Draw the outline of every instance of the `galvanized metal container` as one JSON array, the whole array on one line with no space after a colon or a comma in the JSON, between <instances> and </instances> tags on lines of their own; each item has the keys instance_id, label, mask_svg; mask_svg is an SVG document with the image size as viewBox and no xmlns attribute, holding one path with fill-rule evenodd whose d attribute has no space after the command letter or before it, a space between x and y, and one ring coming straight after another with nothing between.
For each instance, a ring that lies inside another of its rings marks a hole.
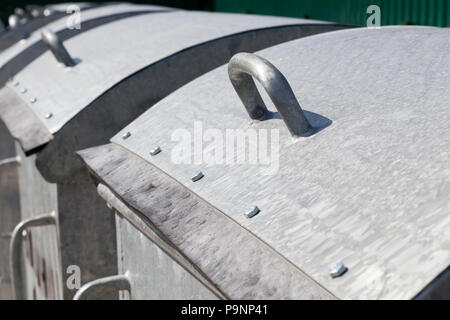
<instances>
[{"instance_id":1,"label":"galvanized metal container","mask_svg":"<svg viewBox=\"0 0 450 320\"><path fill-rule=\"evenodd\" d=\"M52 6L48 6L45 14L30 18L28 17L22 17L16 14L11 15L8 20L9 25L7 30L0 35L0 52L17 43L24 43L29 36L31 34L37 30L54 21L62 18L66 16L67 17L66 9L70 4L61 4L56 7ZM83 11L97 6L96 4L90 3L86 3L79 8Z\"/></svg>"},{"instance_id":2,"label":"galvanized metal container","mask_svg":"<svg viewBox=\"0 0 450 320\"><path fill-rule=\"evenodd\" d=\"M275 298L402 299L449 299L450 228L450 113L448 108L450 60L449 30L429 27L387 27L379 29L355 29L323 34L285 43L253 54L241 53L233 57L230 63L198 78L158 103L111 139L113 143L77 152L98 181L98 193L117 213L119 288L131 291L131 297L155 297L153 290L173 275L171 269L152 280L153 286L147 285L149 269L157 270L154 259L172 259L172 265L180 264L218 297L237 299ZM150 246L151 240L165 252L164 258L138 254ZM92 287L88 283L77 296L82 297ZM165 294L175 298L174 288L168 288ZM181 281L175 286L183 291L185 284ZM261 154L271 156L264 162ZM258 161L248 161L256 154ZM99 285L112 284L107 279Z\"/></svg>"},{"instance_id":3,"label":"galvanized metal container","mask_svg":"<svg viewBox=\"0 0 450 320\"><path fill-rule=\"evenodd\" d=\"M74 279L67 271L80 269L82 283L107 275L117 274L115 225L114 216L97 196L87 171L73 156L76 150L107 142L110 137L162 98L194 78L226 62L235 53L243 50L253 51L285 41L317 33L346 28L341 25L281 18L178 11L140 15L104 25L61 43L54 34L44 33L45 41L50 44L55 56L48 52L36 59L17 74L0 93L4 102L0 107L0 116L17 142L23 159L20 168L20 185L23 222L17 226L11 242L16 298L46 297L57 298L71 298L75 288L65 285ZM33 243L29 260L20 257L23 240L19 234L28 229L26 243ZM27 270L24 282L20 270L22 265ZM93 297L114 297L99 293Z\"/></svg>"},{"instance_id":4,"label":"galvanized metal container","mask_svg":"<svg viewBox=\"0 0 450 320\"><path fill-rule=\"evenodd\" d=\"M0 156L0 160L2 164L0 168L4 188L0 189L0 208L2 208L2 228L3 240L0 244L0 248L3 258L0 263L2 272L1 279L0 297L10 297L11 293L9 271L9 259L7 256L9 245L8 238L14 227L20 220L20 209L18 203L18 193L17 162L18 156L15 155L14 142L7 130L2 123L2 130L0 130L0 146L4 151ZM169 8L154 6L140 6L128 4L116 4L118 5L101 6L82 12L82 25L81 29L68 29L67 24L67 16L48 24L45 28L56 31L57 36L64 40L71 38L81 33L101 25L128 17L145 13L172 10ZM25 41L20 43L15 44L0 53L0 84L5 84L7 80L21 70L48 50L46 45L41 39L41 30L39 29L29 35Z\"/></svg>"},{"instance_id":5,"label":"galvanized metal container","mask_svg":"<svg viewBox=\"0 0 450 320\"><path fill-rule=\"evenodd\" d=\"M102 25L125 18L146 13L168 11L172 10L171 8L149 5L137 5L124 3L122 4L115 4L100 6L84 11L80 12L80 24L78 25L74 17L70 21L68 15L46 25L45 28L50 30L57 34L61 41L64 41ZM39 28L30 34L24 41L14 44L0 53L0 84L2 85L26 66L44 53L48 48L42 40L41 32L44 28Z\"/></svg>"}]
</instances>

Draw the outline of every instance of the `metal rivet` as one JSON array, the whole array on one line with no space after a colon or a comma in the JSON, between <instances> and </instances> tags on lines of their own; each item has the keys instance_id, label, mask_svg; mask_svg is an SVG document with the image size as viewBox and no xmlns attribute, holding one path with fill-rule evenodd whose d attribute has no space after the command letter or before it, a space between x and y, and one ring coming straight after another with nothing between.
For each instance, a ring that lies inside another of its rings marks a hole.
<instances>
[{"instance_id":1,"label":"metal rivet","mask_svg":"<svg viewBox=\"0 0 450 320\"><path fill-rule=\"evenodd\" d=\"M339 262L330 267L329 272L329 273L332 278L336 278L341 276L342 275L348 270L345 265L341 262Z\"/></svg>"},{"instance_id":2,"label":"metal rivet","mask_svg":"<svg viewBox=\"0 0 450 320\"><path fill-rule=\"evenodd\" d=\"M31 101L29 102L33 103L37 102L37 99L35 98L33 98L29 100Z\"/></svg>"},{"instance_id":3,"label":"metal rivet","mask_svg":"<svg viewBox=\"0 0 450 320\"><path fill-rule=\"evenodd\" d=\"M192 181L195 182L203 178L204 176L204 174L200 171L196 173L192 176Z\"/></svg>"},{"instance_id":4,"label":"metal rivet","mask_svg":"<svg viewBox=\"0 0 450 320\"><path fill-rule=\"evenodd\" d=\"M158 146L156 147L155 147L150 151L150 155L154 156L160 153L161 152L161 148Z\"/></svg>"},{"instance_id":5,"label":"metal rivet","mask_svg":"<svg viewBox=\"0 0 450 320\"><path fill-rule=\"evenodd\" d=\"M44 116L46 117L44 118L49 119L53 117L53 114L51 113L49 113Z\"/></svg>"},{"instance_id":6,"label":"metal rivet","mask_svg":"<svg viewBox=\"0 0 450 320\"><path fill-rule=\"evenodd\" d=\"M27 92L27 89L25 88L23 88L19 91L23 94Z\"/></svg>"},{"instance_id":7,"label":"metal rivet","mask_svg":"<svg viewBox=\"0 0 450 320\"><path fill-rule=\"evenodd\" d=\"M257 206L253 206L249 208L248 208L246 212L245 211L245 215L247 218L251 218L256 215L260 212L260 210Z\"/></svg>"},{"instance_id":8,"label":"metal rivet","mask_svg":"<svg viewBox=\"0 0 450 320\"><path fill-rule=\"evenodd\" d=\"M131 132L127 132L122 135L122 139L124 139L124 140L130 137L131 136Z\"/></svg>"}]
</instances>

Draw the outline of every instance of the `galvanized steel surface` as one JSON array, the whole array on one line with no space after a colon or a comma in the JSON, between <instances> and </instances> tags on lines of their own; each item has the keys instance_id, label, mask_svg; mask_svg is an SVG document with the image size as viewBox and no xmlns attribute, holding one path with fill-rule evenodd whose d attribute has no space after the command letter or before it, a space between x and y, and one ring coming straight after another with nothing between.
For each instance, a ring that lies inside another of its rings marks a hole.
<instances>
[{"instance_id":1,"label":"galvanized steel surface","mask_svg":"<svg viewBox=\"0 0 450 320\"><path fill-rule=\"evenodd\" d=\"M65 45L70 54L82 61L71 69L58 67L50 53L44 54L20 72L14 79L21 83L20 88L7 84L19 93L21 88L27 88L27 92L23 95L27 101L33 96L39 100L30 108L52 133L56 132L87 105L112 86L144 67L179 51L203 42L248 30L266 27L305 23L305 21L295 19L193 12L180 11L162 14L153 14L130 18L105 25L66 41ZM50 112L54 114L50 120L44 116ZM39 82L35 81L36 74L40 75ZM136 41L136 39L145 39L145 41Z\"/></svg>"},{"instance_id":2,"label":"galvanized steel surface","mask_svg":"<svg viewBox=\"0 0 450 320\"><path fill-rule=\"evenodd\" d=\"M125 219L116 214L116 224L118 247L118 259L119 269L122 274L129 273L128 277L131 284L131 299L147 299L151 300L158 299L217 299L217 296L212 292L174 260L163 251L154 243ZM128 293L122 292L122 298L126 298Z\"/></svg>"},{"instance_id":3,"label":"galvanized steel surface","mask_svg":"<svg viewBox=\"0 0 450 320\"><path fill-rule=\"evenodd\" d=\"M103 6L80 12L81 23L80 27L83 28L83 23L85 23L89 20L125 12L135 12L152 10L153 11L165 11L171 9L163 7L146 5L120 4L115 5ZM41 40L40 28L31 33L27 39L23 42L17 43L10 47L0 53L0 66L2 66L21 52L32 46L35 43ZM68 20L71 16L64 16L53 22L44 26L54 32L56 32L68 28Z\"/></svg>"},{"instance_id":4,"label":"galvanized steel surface","mask_svg":"<svg viewBox=\"0 0 450 320\"><path fill-rule=\"evenodd\" d=\"M47 226L56 226L56 218L54 212L42 215L36 217L23 220L15 227L11 236L10 247L10 264L12 283L14 298L17 300L24 300L27 298L26 291L26 277L22 271L22 266L23 240L31 229ZM44 277L44 282L46 282L46 277ZM47 283L43 284L46 288ZM44 270L45 273L47 270Z\"/></svg>"},{"instance_id":5,"label":"galvanized steel surface","mask_svg":"<svg viewBox=\"0 0 450 320\"><path fill-rule=\"evenodd\" d=\"M0 300L12 298L12 293L9 263L9 244L11 233L15 226L20 220L20 213L18 177L18 165L14 143L4 124L0 120L0 222Z\"/></svg>"},{"instance_id":6,"label":"galvanized steel surface","mask_svg":"<svg viewBox=\"0 0 450 320\"><path fill-rule=\"evenodd\" d=\"M108 144L77 152L95 177L101 181L98 186L99 195L126 220L133 225L140 238L147 237L175 261L180 264L220 298L241 299L334 299L335 297L321 287L263 242L184 187L150 164L114 144ZM144 279L147 268L153 268L151 263L143 263L144 259L153 259L145 255L141 257L136 255L136 247L125 241L124 247L118 249L129 263L121 270L121 274L130 271L130 277L136 279L135 289L140 296L151 295L147 286L140 287L138 283L148 283ZM189 288L179 289L188 292Z\"/></svg>"},{"instance_id":7,"label":"galvanized steel surface","mask_svg":"<svg viewBox=\"0 0 450 320\"><path fill-rule=\"evenodd\" d=\"M228 79L227 66L221 67L188 84L156 105L111 140L156 166L252 232L339 298L365 299L412 298L450 264L450 198L450 154L449 73L450 29L416 27L387 27L379 29L346 30L301 39L267 49L257 53L278 67L289 82L313 127L333 122L321 131L309 137L292 139L287 129L277 117L252 123ZM170 138L176 128L192 131L195 121L200 121L205 129L280 129L279 170L275 175L265 175L269 169L263 165L173 164L170 151L178 144ZM341 277L332 280L327 269L337 261L341 261L350 269ZM257 205L262 211L252 219L246 219L242 213L251 205ZM206 176L196 183L190 181L191 173L202 169ZM149 149L158 144L164 151L156 157L149 156ZM264 100L271 111L276 111L263 91ZM124 141L120 136L128 130L132 136Z\"/></svg>"},{"instance_id":8,"label":"galvanized steel surface","mask_svg":"<svg viewBox=\"0 0 450 320\"><path fill-rule=\"evenodd\" d=\"M22 272L26 280L23 288L26 299L63 299L63 290L62 271L58 230L57 226L44 226L27 231L23 247ZM22 151L20 146L16 142L16 148L17 152L22 159L19 168L19 183L21 214L21 220L33 219L44 214L53 212L58 219L57 186L46 181L35 168L35 155L27 157Z\"/></svg>"},{"instance_id":9,"label":"galvanized steel surface","mask_svg":"<svg viewBox=\"0 0 450 320\"><path fill-rule=\"evenodd\" d=\"M57 208L58 225L61 250L60 262L51 263L50 270L57 270L57 283L61 285L58 297L71 298L74 292L65 286L66 270L69 265L78 265L82 271L82 283L117 273L116 264L111 260L116 257L115 244L114 215L107 215L107 209L102 199L97 196L95 188L86 171L72 156L76 149L107 141L110 136L160 99L186 82L229 59L230 54L243 47L253 51L270 44L316 32L326 31L328 24L320 23L313 25L294 24L291 32L284 32L282 28L274 30L254 31L230 37L224 37L234 33L264 26L285 26L290 29L292 24L289 19L268 19L241 17L237 23L226 24L234 15L220 15L219 19L213 14L190 13L167 19L175 13L165 13L164 19L157 14L147 15L149 23L143 18L130 18L98 28L65 42L67 49L75 59L80 59L77 65L69 70L59 67L50 54L45 54L24 69L2 93L13 102L2 106L2 116L24 150L30 153L40 151L32 160L28 174L32 176L43 176L46 180L57 184L47 183L31 191L32 195L48 199L42 193L55 194L48 203ZM56 119L65 127L53 138L45 127L41 128L46 121L50 122ZM120 83L122 78L148 65L154 66L127 81ZM152 91L145 87L143 92L124 94L122 90L132 89L151 83ZM180 27L175 30L158 25L166 19ZM147 31L150 26L161 31L150 40ZM213 49L220 51L205 64L202 59L209 56ZM40 119L34 119L39 108L46 111ZM87 109L69 123L64 123L83 109ZM40 246L44 248L47 239L38 236ZM35 216L43 213L40 209L28 213ZM34 280L39 278L30 272L31 286ZM54 138L53 142L41 150L41 146ZM149 42L143 45L140 40L143 36ZM158 48L157 41L169 47ZM35 138L49 136L45 142ZM138 45L152 49L151 54ZM74 41L79 51L69 45ZM120 52L111 52L111 44L115 48ZM317 31L315 25L326 26ZM206 34L196 35L203 28ZM133 42L136 47L123 45ZM182 28L190 23L192 29ZM20 77L25 74L29 82ZM24 202L32 201L28 195ZM76 52L86 52L78 57ZM180 26L180 19L187 24ZM132 52L134 59L126 52ZM41 90L37 95L36 86ZM160 36L167 33L167 38ZM75 101L70 101L77 94ZM64 119L58 118L63 113ZM125 107L129 112L123 113ZM107 94L101 95L105 89ZM54 245L60 244L52 240Z\"/></svg>"}]
</instances>

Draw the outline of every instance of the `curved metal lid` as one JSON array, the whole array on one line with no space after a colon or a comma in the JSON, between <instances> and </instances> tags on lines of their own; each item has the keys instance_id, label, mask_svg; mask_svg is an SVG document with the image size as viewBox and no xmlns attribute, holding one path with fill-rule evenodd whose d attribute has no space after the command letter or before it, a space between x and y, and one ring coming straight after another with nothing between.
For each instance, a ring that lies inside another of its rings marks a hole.
<instances>
[{"instance_id":1,"label":"curved metal lid","mask_svg":"<svg viewBox=\"0 0 450 320\"><path fill-rule=\"evenodd\" d=\"M163 171L260 238L339 298L412 298L450 264L450 114L449 110L450 30L426 27L387 27L379 29L353 29L323 34L289 42L258 52L283 72L312 126L322 126L322 130L310 136L293 138L283 122L277 115L263 121L251 121L231 82L225 65L193 81L158 103L113 138L112 142L139 156ZM232 154L227 153L227 129L255 129L259 136L256 152L265 151L272 161L262 164L260 154L257 163L233 164L232 160L247 155L232 146ZM341 260L349 269L339 278L331 278L327 268ZM249 220L244 214L250 206L257 206L261 212ZM201 170L205 177L195 182L191 180L192 174ZM277 111L264 92L264 99L270 111ZM158 145L163 151L152 157L150 151ZM261 132L268 134L268 145Z\"/></svg>"},{"instance_id":2,"label":"curved metal lid","mask_svg":"<svg viewBox=\"0 0 450 320\"><path fill-rule=\"evenodd\" d=\"M172 9L163 7L147 5L121 4L104 6L80 12L81 23L88 21L88 20L112 15L125 12L154 11L166 11ZM40 29L33 31L27 38L22 41L17 43L1 52L0 55L0 67L16 56L16 55L30 47L35 43L41 40ZM44 27L56 32L62 30L68 27L68 21L70 14L53 22L46 25Z\"/></svg>"},{"instance_id":3,"label":"curved metal lid","mask_svg":"<svg viewBox=\"0 0 450 320\"><path fill-rule=\"evenodd\" d=\"M236 33L260 28L277 26L324 23L307 20L259 16L178 11L161 14L147 14L122 20L104 25L65 41L64 45L72 57L79 60L78 64L70 69L62 68L55 63L55 59L50 52L44 54L21 71L8 86L26 100L33 112L41 120L51 133L55 133L67 122L100 95L122 80L143 68L180 51L199 44ZM36 103L28 103L32 98L36 98ZM20 86L13 86L18 81ZM46 117L50 112L52 117Z\"/></svg>"}]
</instances>

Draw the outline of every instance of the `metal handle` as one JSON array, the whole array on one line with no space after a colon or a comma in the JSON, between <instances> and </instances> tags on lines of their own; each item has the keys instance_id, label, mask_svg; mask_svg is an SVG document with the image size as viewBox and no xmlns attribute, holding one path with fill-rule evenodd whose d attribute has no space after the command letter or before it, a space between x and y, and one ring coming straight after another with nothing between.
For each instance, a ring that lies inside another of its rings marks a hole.
<instances>
[{"instance_id":1,"label":"metal handle","mask_svg":"<svg viewBox=\"0 0 450 320\"><path fill-rule=\"evenodd\" d=\"M67 66L74 66L75 62L70 55L59 38L55 33L48 29L41 30L42 41L46 44L53 54L57 61Z\"/></svg>"},{"instance_id":2,"label":"metal handle","mask_svg":"<svg viewBox=\"0 0 450 320\"><path fill-rule=\"evenodd\" d=\"M123 275L118 275L106 277L91 281L85 284L78 290L73 299L74 300L80 300L84 299L86 294L91 290L95 288L106 288L112 290L126 290L131 292L131 286L127 274Z\"/></svg>"},{"instance_id":3,"label":"metal handle","mask_svg":"<svg viewBox=\"0 0 450 320\"><path fill-rule=\"evenodd\" d=\"M0 161L0 166L12 164L20 164L21 161L20 156L15 156L17 157L8 158L1 160Z\"/></svg>"},{"instance_id":4,"label":"metal handle","mask_svg":"<svg viewBox=\"0 0 450 320\"><path fill-rule=\"evenodd\" d=\"M21 39L23 39L27 38L27 34L26 33L22 28L20 24L20 20L18 16L14 14L9 16L8 21L10 28L14 30L18 35Z\"/></svg>"},{"instance_id":5,"label":"metal handle","mask_svg":"<svg viewBox=\"0 0 450 320\"><path fill-rule=\"evenodd\" d=\"M23 291L23 281L21 269L22 245L22 235L23 231L29 228L35 227L52 225L56 225L56 219L55 214L54 212L34 218L27 219L21 222L16 226L13 232L11 237L10 248L10 258L11 276L13 287L13 295L16 300L22 300L26 299L25 293Z\"/></svg>"},{"instance_id":6,"label":"metal handle","mask_svg":"<svg viewBox=\"0 0 450 320\"><path fill-rule=\"evenodd\" d=\"M257 89L252 77L256 78L260 82L267 92L285 123L293 136L300 136L306 133L311 127L311 126L299 104L287 80L281 72L267 60L254 54L246 53L238 53L232 57L228 65L228 73L232 84L244 105L251 119L263 119L267 116L269 112L262 99Z\"/></svg>"}]
</instances>

